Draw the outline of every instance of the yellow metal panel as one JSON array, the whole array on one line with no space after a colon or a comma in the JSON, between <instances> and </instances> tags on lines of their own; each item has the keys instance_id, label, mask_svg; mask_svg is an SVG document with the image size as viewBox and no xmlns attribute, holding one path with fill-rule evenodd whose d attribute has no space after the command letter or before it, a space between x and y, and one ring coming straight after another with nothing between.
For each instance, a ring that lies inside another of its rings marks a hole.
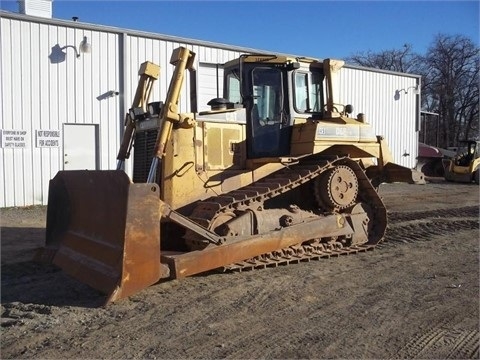
<instances>
[{"instance_id":1,"label":"yellow metal panel","mask_svg":"<svg viewBox=\"0 0 480 360\"><path fill-rule=\"evenodd\" d=\"M211 188L205 186L206 179L202 178L197 172L195 162L195 149L193 128L187 129L178 128L173 132L170 140L166 145L166 154L162 161L162 194L161 198L173 208L178 209L192 203L197 200L204 199L215 194L219 190L219 186L215 186Z\"/></svg>"},{"instance_id":2,"label":"yellow metal panel","mask_svg":"<svg viewBox=\"0 0 480 360\"><path fill-rule=\"evenodd\" d=\"M220 128L216 128L210 127L206 132L206 150L208 165L208 169L215 169L223 166L222 161L222 157L223 159L222 153L224 150L222 146L222 131Z\"/></svg>"},{"instance_id":3,"label":"yellow metal panel","mask_svg":"<svg viewBox=\"0 0 480 360\"><path fill-rule=\"evenodd\" d=\"M244 129L245 125L237 124L209 123L201 122L194 128L188 129L178 128L173 131L171 139L166 146L166 154L162 162L163 181L162 186L162 200L171 205L173 209L178 209L200 200L245 186L252 182L252 172L244 171L245 167L245 150L242 150L238 153L231 154L229 143L239 143L240 149L244 144Z\"/></svg>"},{"instance_id":4,"label":"yellow metal panel","mask_svg":"<svg viewBox=\"0 0 480 360\"><path fill-rule=\"evenodd\" d=\"M221 188L223 193L229 192L243 187L248 185L253 182L252 176L252 172L247 170L239 171L235 171L225 170L218 173L222 173L222 179Z\"/></svg>"},{"instance_id":5,"label":"yellow metal panel","mask_svg":"<svg viewBox=\"0 0 480 360\"><path fill-rule=\"evenodd\" d=\"M205 170L240 169L245 168L246 153L245 136L245 125L239 124L233 124L212 122L210 123L205 122L203 125L204 133L204 143L205 165Z\"/></svg>"},{"instance_id":6,"label":"yellow metal panel","mask_svg":"<svg viewBox=\"0 0 480 360\"><path fill-rule=\"evenodd\" d=\"M362 124L352 119L342 117L334 120L301 123L294 125L292 133L291 144L291 156L299 156L322 152L326 149L336 145L345 145L351 148L366 149L367 147L369 152L379 147L376 136L372 128L367 124ZM378 153L378 149L373 152ZM374 144L373 148L370 144Z\"/></svg>"},{"instance_id":7,"label":"yellow metal panel","mask_svg":"<svg viewBox=\"0 0 480 360\"><path fill-rule=\"evenodd\" d=\"M157 65L148 61L141 64L138 74L141 75L145 74L157 79L159 78L160 71L160 67Z\"/></svg>"},{"instance_id":8,"label":"yellow metal panel","mask_svg":"<svg viewBox=\"0 0 480 360\"><path fill-rule=\"evenodd\" d=\"M198 171L202 171L205 169L204 148L204 132L203 127L204 123L203 122L199 122L196 126L194 132L195 156L196 170Z\"/></svg>"},{"instance_id":9,"label":"yellow metal panel","mask_svg":"<svg viewBox=\"0 0 480 360\"><path fill-rule=\"evenodd\" d=\"M230 166L234 164L234 158L235 144L240 141L240 129L223 129L223 137L225 140L222 147L223 163L225 167Z\"/></svg>"}]
</instances>

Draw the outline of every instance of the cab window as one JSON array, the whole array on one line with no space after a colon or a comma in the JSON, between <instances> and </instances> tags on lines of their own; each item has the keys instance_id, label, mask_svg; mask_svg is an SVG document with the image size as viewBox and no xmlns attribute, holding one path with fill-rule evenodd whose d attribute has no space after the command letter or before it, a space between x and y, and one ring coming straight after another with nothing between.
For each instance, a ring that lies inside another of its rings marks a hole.
<instances>
[{"instance_id":1,"label":"cab window","mask_svg":"<svg viewBox=\"0 0 480 360\"><path fill-rule=\"evenodd\" d=\"M296 71L294 77L294 107L297 112L302 113L321 112L323 107L323 75L318 72L306 72Z\"/></svg>"},{"instance_id":2,"label":"cab window","mask_svg":"<svg viewBox=\"0 0 480 360\"><path fill-rule=\"evenodd\" d=\"M277 123L281 123L281 113L283 106L282 77L282 73L280 70L271 68L255 68L252 73L253 79L253 121L258 121L260 125L264 125Z\"/></svg>"},{"instance_id":3,"label":"cab window","mask_svg":"<svg viewBox=\"0 0 480 360\"><path fill-rule=\"evenodd\" d=\"M240 80L237 73L235 72L231 72L227 75L226 88L226 97L230 103L242 103L242 101L240 89Z\"/></svg>"}]
</instances>

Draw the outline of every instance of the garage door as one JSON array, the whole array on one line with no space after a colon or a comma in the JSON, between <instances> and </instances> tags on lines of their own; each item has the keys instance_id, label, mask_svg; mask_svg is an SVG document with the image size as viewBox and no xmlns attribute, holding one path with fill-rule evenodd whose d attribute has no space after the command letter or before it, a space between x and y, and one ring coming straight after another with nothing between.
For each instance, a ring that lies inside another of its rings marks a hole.
<instances>
[{"instance_id":1,"label":"garage door","mask_svg":"<svg viewBox=\"0 0 480 360\"><path fill-rule=\"evenodd\" d=\"M223 97L223 68L221 64L199 63L198 74L198 79L197 86L198 92L197 101L198 111L203 111L210 110L210 108L207 104L210 100L214 98Z\"/></svg>"}]
</instances>

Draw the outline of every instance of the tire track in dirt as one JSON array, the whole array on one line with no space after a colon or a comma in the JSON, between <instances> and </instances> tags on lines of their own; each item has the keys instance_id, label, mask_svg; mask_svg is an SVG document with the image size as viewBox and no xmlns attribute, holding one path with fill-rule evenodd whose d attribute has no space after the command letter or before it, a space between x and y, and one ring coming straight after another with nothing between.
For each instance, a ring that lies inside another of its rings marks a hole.
<instances>
[{"instance_id":1,"label":"tire track in dirt","mask_svg":"<svg viewBox=\"0 0 480 360\"><path fill-rule=\"evenodd\" d=\"M420 241L430 241L435 236L441 235L454 234L459 231L466 230L474 230L479 228L479 219L463 219L459 220L455 219L449 220L442 219L442 220L425 220L404 224L394 227L388 228L383 242L376 247L379 249L383 249L392 246L396 246L403 243L412 243Z\"/></svg>"},{"instance_id":2,"label":"tire track in dirt","mask_svg":"<svg viewBox=\"0 0 480 360\"><path fill-rule=\"evenodd\" d=\"M397 223L402 222L423 219L434 218L438 218L447 219L450 217L461 218L470 217L479 218L479 206L469 206L467 207L455 208L451 208L432 210L423 211L401 212L388 212L388 216L389 222Z\"/></svg>"},{"instance_id":3,"label":"tire track in dirt","mask_svg":"<svg viewBox=\"0 0 480 360\"><path fill-rule=\"evenodd\" d=\"M446 327L436 327L431 329L422 335L414 338L395 355L400 358L410 358L465 359L478 359L479 355L479 344L480 338L478 330L459 330Z\"/></svg>"},{"instance_id":4,"label":"tire track in dirt","mask_svg":"<svg viewBox=\"0 0 480 360\"><path fill-rule=\"evenodd\" d=\"M389 223L384 240L376 247L380 249L404 243L411 243L419 241L430 241L434 236L452 234L464 230L472 230L479 229L480 224L478 215L479 207L465 207L457 209L443 209L432 211L397 213L389 214Z\"/></svg>"},{"instance_id":5,"label":"tire track in dirt","mask_svg":"<svg viewBox=\"0 0 480 360\"><path fill-rule=\"evenodd\" d=\"M218 281L225 285L216 284L220 291L209 298L214 306L202 317L198 319L199 328L205 332L206 336L194 349L185 349L184 355L193 357L238 358L258 358L265 356L267 349L261 346L251 347L252 343L260 344L264 342L267 348L266 334L269 341L275 338L269 325L276 321L285 313L291 313L298 299L292 296L292 291L281 291L292 287L293 278L287 274L287 269L266 269L261 272L254 271L250 273L246 272L226 275L218 275ZM225 276L229 279L226 283L220 279ZM279 270L283 274L279 274L275 270Z\"/></svg>"},{"instance_id":6,"label":"tire track in dirt","mask_svg":"<svg viewBox=\"0 0 480 360\"><path fill-rule=\"evenodd\" d=\"M478 359L480 356L479 349L480 339L480 335L478 330L469 331L467 330L463 330L458 338L456 339L454 349L450 352L446 358L452 359L453 358L467 358Z\"/></svg>"},{"instance_id":7,"label":"tire track in dirt","mask_svg":"<svg viewBox=\"0 0 480 360\"><path fill-rule=\"evenodd\" d=\"M311 290L306 294L302 293L305 285L303 281L289 275L291 269L285 268L267 269L250 273L220 274L196 279L195 287L199 284L208 283L210 288L216 290L188 296L184 291L188 290L188 286L178 286L173 293L167 294L165 300L168 304L170 297L179 297L186 296L187 303L195 303L206 310L200 315L186 312L184 303L175 314L175 322L168 324L174 333L181 334L176 337L175 342L166 337L162 344L146 344L145 349L139 351L135 356L144 357L160 356L166 353L171 357L259 358L277 350L271 343L281 344L292 341L291 329L303 329L302 324L308 316L309 310L301 311L304 305L312 304L317 300ZM133 332L143 333L152 325L144 323L140 325L137 323ZM311 331L304 335L297 331L293 338L300 341L306 341ZM161 330L167 323L159 316L153 320ZM271 324L278 324L278 320L284 318L289 320L272 330ZM197 345L193 348L184 345L194 341ZM292 313L298 314L300 310L300 316L291 320ZM142 316L150 317L149 312ZM158 314L164 310L159 308ZM165 336L160 332L159 337ZM311 314L317 314L316 310ZM175 344L176 349L171 348Z\"/></svg>"},{"instance_id":8,"label":"tire track in dirt","mask_svg":"<svg viewBox=\"0 0 480 360\"><path fill-rule=\"evenodd\" d=\"M286 307L291 308L291 302L282 302L280 292L291 280L290 276L274 277L274 269L258 278L258 273L215 274L166 283L146 290L143 294L136 295L129 300L108 307L105 311L109 317L116 318L115 314L122 315L123 329L129 329L121 333L116 329L117 324L107 324L100 329L93 329L83 340L86 355L97 346L96 341L99 332L111 334L114 342L131 343L128 353L140 358L161 358L168 354L172 358L224 357L229 356L237 357L237 344L242 343L248 347L260 334L269 332L268 323L261 327L257 326L253 329L249 324L259 320L255 313L274 309L280 311ZM124 358L129 354L119 345L111 348L111 352L107 354L94 354L116 358ZM156 333L158 340L153 342L139 338L134 335L152 332L152 327L157 328ZM196 309L188 310L191 306L205 310L199 313ZM265 277L270 277L269 286L265 286ZM193 342L197 343L195 347L187 346ZM254 356L250 349L248 357ZM268 304L271 300L270 309Z\"/></svg>"}]
</instances>

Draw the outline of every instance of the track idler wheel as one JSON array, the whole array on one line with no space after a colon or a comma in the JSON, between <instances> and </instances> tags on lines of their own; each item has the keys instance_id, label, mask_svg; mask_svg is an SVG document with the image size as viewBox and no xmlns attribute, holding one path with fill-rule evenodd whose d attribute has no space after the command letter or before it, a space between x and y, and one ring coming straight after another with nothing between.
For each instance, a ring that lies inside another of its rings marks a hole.
<instances>
[{"instance_id":1,"label":"track idler wheel","mask_svg":"<svg viewBox=\"0 0 480 360\"><path fill-rule=\"evenodd\" d=\"M359 185L357 177L354 172L350 167L343 165L339 165L327 170L319 176L315 182L315 196L319 206L326 211L339 211L350 207L354 205L356 201L358 193Z\"/></svg>"}]
</instances>

